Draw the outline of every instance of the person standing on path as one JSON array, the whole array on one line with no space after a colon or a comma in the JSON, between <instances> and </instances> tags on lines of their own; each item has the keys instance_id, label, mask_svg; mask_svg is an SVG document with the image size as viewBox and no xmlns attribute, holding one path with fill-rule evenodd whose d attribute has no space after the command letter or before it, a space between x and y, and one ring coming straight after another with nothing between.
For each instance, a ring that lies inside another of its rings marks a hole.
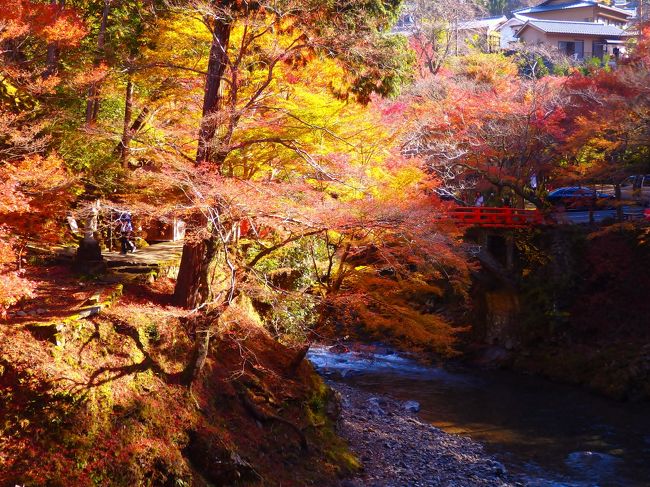
<instances>
[{"instance_id":1,"label":"person standing on path","mask_svg":"<svg viewBox=\"0 0 650 487\"><path fill-rule=\"evenodd\" d=\"M125 255L129 252L135 252L136 248L135 244L131 240L133 232L133 228L130 213L126 212L127 213L122 213L118 221L119 223L119 228L121 235L120 239L121 243L121 254Z\"/></svg>"}]
</instances>

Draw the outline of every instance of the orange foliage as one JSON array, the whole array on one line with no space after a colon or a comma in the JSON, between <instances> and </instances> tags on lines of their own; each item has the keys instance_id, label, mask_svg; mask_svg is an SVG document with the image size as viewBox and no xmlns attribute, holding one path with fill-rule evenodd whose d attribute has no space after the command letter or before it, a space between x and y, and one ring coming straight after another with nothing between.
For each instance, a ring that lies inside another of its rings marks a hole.
<instances>
[{"instance_id":1,"label":"orange foliage","mask_svg":"<svg viewBox=\"0 0 650 487\"><path fill-rule=\"evenodd\" d=\"M48 42L58 42L60 46L72 47L77 46L82 38L87 34L87 29L83 22L73 9L66 8L62 9L55 5L45 4L29 0L4 0L0 13L0 20L4 25L0 32L0 40L16 38L30 33Z\"/></svg>"},{"instance_id":2,"label":"orange foliage","mask_svg":"<svg viewBox=\"0 0 650 487\"><path fill-rule=\"evenodd\" d=\"M22 263L19 249L23 247L27 239L37 237L42 241L56 241L60 236L61 231L58 222L63 218L70 195L68 190L71 182L60 158L55 155L51 155L45 158L38 155L32 155L12 164L7 163L0 167L0 220L4 223L0 228L0 302L0 316L4 316L6 309L20 299L31 295L33 284L22 277Z\"/></svg>"},{"instance_id":3,"label":"orange foliage","mask_svg":"<svg viewBox=\"0 0 650 487\"><path fill-rule=\"evenodd\" d=\"M647 148L650 144L647 128L650 118L650 70L650 28L646 26L643 30L644 34L628 59L623 60L616 70L599 70L585 74L576 73L566 82L567 90L573 95L574 103L570 114L573 118L573 131L566 144L566 151L575 157L577 164L571 168L579 177L602 181L619 182L636 169L627 168L625 163L638 164L647 163ZM642 165L636 171L641 170Z\"/></svg>"},{"instance_id":4,"label":"orange foliage","mask_svg":"<svg viewBox=\"0 0 650 487\"><path fill-rule=\"evenodd\" d=\"M462 186L466 176L484 178L498 188L508 188L537 205L542 205L541 200L526 187L532 175L548 174L561 156L561 149L571 125L568 121L566 107L571 100L562 92L562 79L550 77L530 82L514 76L511 71L504 68L498 77L479 75L474 72L478 65L472 65L467 78L449 75L440 75L437 80L441 98L414 97L411 101L410 117L413 121L415 135L407 143L406 152L424 157L433 174L440 176L448 186Z\"/></svg>"},{"instance_id":5,"label":"orange foliage","mask_svg":"<svg viewBox=\"0 0 650 487\"><path fill-rule=\"evenodd\" d=\"M107 77L109 73L109 68L106 63L101 62L98 66L90 68L81 72L77 73L72 81L76 87L85 87L89 85L103 81Z\"/></svg>"}]
</instances>

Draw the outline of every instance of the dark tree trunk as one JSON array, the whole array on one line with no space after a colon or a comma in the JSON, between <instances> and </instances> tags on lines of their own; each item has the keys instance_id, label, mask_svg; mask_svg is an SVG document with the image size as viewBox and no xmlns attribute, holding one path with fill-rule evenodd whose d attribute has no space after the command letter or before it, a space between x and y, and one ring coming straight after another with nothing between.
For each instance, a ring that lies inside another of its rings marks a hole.
<instances>
[{"instance_id":1,"label":"dark tree trunk","mask_svg":"<svg viewBox=\"0 0 650 487\"><path fill-rule=\"evenodd\" d=\"M148 105L143 107L131 125L128 132L129 134L129 142L135 137L144 126L147 118L151 112L151 109ZM149 103L155 102L161 98L164 90L166 82L149 96ZM116 153L122 156L123 140L121 140L114 149ZM129 95L128 88L127 88L127 99ZM132 115L132 106L131 108L131 117Z\"/></svg>"},{"instance_id":2,"label":"dark tree trunk","mask_svg":"<svg viewBox=\"0 0 650 487\"><path fill-rule=\"evenodd\" d=\"M207 321L196 328L195 333L196 334L194 347L191 359L190 360L182 374L182 383L191 386L199 375L203 368L207 359L211 337L210 322Z\"/></svg>"},{"instance_id":3,"label":"dark tree trunk","mask_svg":"<svg viewBox=\"0 0 650 487\"><path fill-rule=\"evenodd\" d=\"M22 49L23 44L20 39L9 39L0 45L0 49L5 53L12 62L17 63L24 63L28 60Z\"/></svg>"},{"instance_id":4,"label":"dark tree trunk","mask_svg":"<svg viewBox=\"0 0 650 487\"><path fill-rule=\"evenodd\" d=\"M95 82L90 87L88 91L88 97L86 109L86 125L92 125L97 121L100 103L99 100L101 87L100 82ZM95 64L98 67L104 57L106 30L107 30L108 18L110 11L112 0L104 0L104 8L102 14L102 19L98 36L97 47L97 54Z\"/></svg>"},{"instance_id":5,"label":"dark tree trunk","mask_svg":"<svg viewBox=\"0 0 650 487\"><path fill-rule=\"evenodd\" d=\"M311 342L309 342L300 349L298 351L294 357L290 362L287 368L287 372L290 377L295 376L302 363L303 363L311 346Z\"/></svg>"},{"instance_id":6,"label":"dark tree trunk","mask_svg":"<svg viewBox=\"0 0 650 487\"><path fill-rule=\"evenodd\" d=\"M57 73L59 66L59 58L60 52L58 42L50 42L47 49L46 68L43 74L43 78L47 78ZM52 7L56 8L58 3L58 10L57 14L64 9L65 5L65 0L49 0Z\"/></svg>"},{"instance_id":7,"label":"dark tree trunk","mask_svg":"<svg viewBox=\"0 0 650 487\"><path fill-rule=\"evenodd\" d=\"M210 238L198 242L188 241L184 244L179 273L174 292L174 302L178 305L188 309L194 309L208 301L210 295L210 291L209 272L210 266L216 254L217 248L216 239Z\"/></svg>"},{"instance_id":8,"label":"dark tree trunk","mask_svg":"<svg viewBox=\"0 0 650 487\"><path fill-rule=\"evenodd\" d=\"M53 75L58 71L59 57L59 50L57 42L52 42L48 44L46 65L46 69L43 73L43 78L48 78Z\"/></svg>"},{"instance_id":9,"label":"dark tree trunk","mask_svg":"<svg viewBox=\"0 0 650 487\"><path fill-rule=\"evenodd\" d=\"M87 97L86 114L86 124L89 125L94 123L93 117L94 109L94 105L96 98L97 90L94 82L88 89Z\"/></svg>"},{"instance_id":10,"label":"dark tree trunk","mask_svg":"<svg viewBox=\"0 0 650 487\"><path fill-rule=\"evenodd\" d=\"M141 110L131 126L130 131L133 137L141 130L144 125L144 123L151 110L148 106L144 106Z\"/></svg>"},{"instance_id":11,"label":"dark tree trunk","mask_svg":"<svg viewBox=\"0 0 650 487\"><path fill-rule=\"evenodd\" d=\"M227 64L227 51L231 29L231 21L224 19L217 19L214 26L213 35L205 87L201 126L200 127L196 163L200 164L211 160L213 154L212 147L217 129L217 124L212 116L221 109L223 94L223 85L222 80Z\"/></svg>"},{"instance_id":12,"label":"dark tree trunk","mask_svg":"<svg viewBox=\"0 0 650 487\"><path fill-rule=\"evenodd\" d=\"M211 160L213 155L211 148L218 128L213 116L221 109L223 97L223 86L222 79L228 62L227 53L232 24L229 19L219 18L214 22L211 48L204 94L204 98L196 159L197 165ZM211 238L198 243L189 241L184 245L180 268L174 294L174 300L176 304L192 310L208 301L210 293L209 267L216 254L217 247L215 239Z\"/></svg>"},{"instance_id":13,"label":"dark tree trunk","mask_svg":"<svg viewBox=\"0 0 650 487\"><path fill-rule=\"evenodd\" d=\"M619 182L614 185L615 190L616 212L617 217L616 218L619 223L624 221L624 215L623 208L621 204L621 197L622 199L621 190L621 186Z\"/></svg>"},{"instance_id":14,"label":"dark tree trunk","mask_svg":"<svg viewBox=\"0 0 650 487\"><path fill-rule=\"evenodd\" d=\"M125 95L125 111L122 138L118 149L123 169L128 169L128 166L130 154L130 144L134 133L132 130L131 123L133 108L133 96L134 88L131 75L129 72Z\"/></svg>"},{"instance_id":15,"label":"dark tree trunk","mask_svg":"<svg viewBox=\"0 0 650 487\"><path fill-rule=\"evenodd\" d=\"M130 147L130 143L142 128L144 125L145 121L151 110L148 106L144 106L131 125L128 131L128 139L129 140L125 141L124 136L117 145L114 150L115 153L120 155L120 159L123 160L124 157L123 152L124 147L128 150Z\"/></svg>"}]
</instances>

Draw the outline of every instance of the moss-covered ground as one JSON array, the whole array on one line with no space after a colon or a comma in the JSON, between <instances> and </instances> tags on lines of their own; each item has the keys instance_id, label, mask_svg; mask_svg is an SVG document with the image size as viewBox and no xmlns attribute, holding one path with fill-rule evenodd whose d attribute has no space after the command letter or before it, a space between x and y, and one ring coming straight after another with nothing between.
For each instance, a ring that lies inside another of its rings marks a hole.
<instances>
[{"instance_id":1,"label":"moss-covered ground","mask_svg":"<svg viewBox=\"0 0 650 487\"><path fill-rule=\"evenodd\" d=\"M40 318L35 316L0 323L0 485L60 486L221 485L327 485L340 475L358 468L358 463L335 432L335 401L332 394L306 362L293 372L290 366L296 352L279 344L242 309L224 316L214 332L206 366L191 388L181 380L192 355L195 336L185 311L166 304L171 285L163 280L151 285L127 286L121 299L95 316L60 322L57 340L36 331ZM88 285L69 277L68 290L73 294Z\"/></svg>"}]
</instances>

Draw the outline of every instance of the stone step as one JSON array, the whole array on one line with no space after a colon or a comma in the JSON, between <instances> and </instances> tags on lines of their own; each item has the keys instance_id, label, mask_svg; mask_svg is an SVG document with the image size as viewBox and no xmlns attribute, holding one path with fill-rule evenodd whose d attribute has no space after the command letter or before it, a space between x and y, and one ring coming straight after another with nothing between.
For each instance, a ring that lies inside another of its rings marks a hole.
<instances>
[{"instance_id":1,"label":"stone step","mask_svg":"<svg viewBox=\"0 0 650 487\"><path fill-rule=\"evenodd\" d=\"M139 274L146 274L155 273L158 271L158 267L146 266L122 266L120 267L114 267L109 270L113 273L118 273Z\"/></svg>"},{"instance_id":2,"label":"stone step","mask_svg":"<svg viewBox=\"0 0 650 487\"><path fill-rule=\"evenodd\" d=\"M130 261L126 260L112 261L108 260L107 263L107 267L111 269L122 268L136 267L141 268L147 268L155 270L160 267L158 263L149 263L138 261Z\"/></svg>"}]
</instances>

